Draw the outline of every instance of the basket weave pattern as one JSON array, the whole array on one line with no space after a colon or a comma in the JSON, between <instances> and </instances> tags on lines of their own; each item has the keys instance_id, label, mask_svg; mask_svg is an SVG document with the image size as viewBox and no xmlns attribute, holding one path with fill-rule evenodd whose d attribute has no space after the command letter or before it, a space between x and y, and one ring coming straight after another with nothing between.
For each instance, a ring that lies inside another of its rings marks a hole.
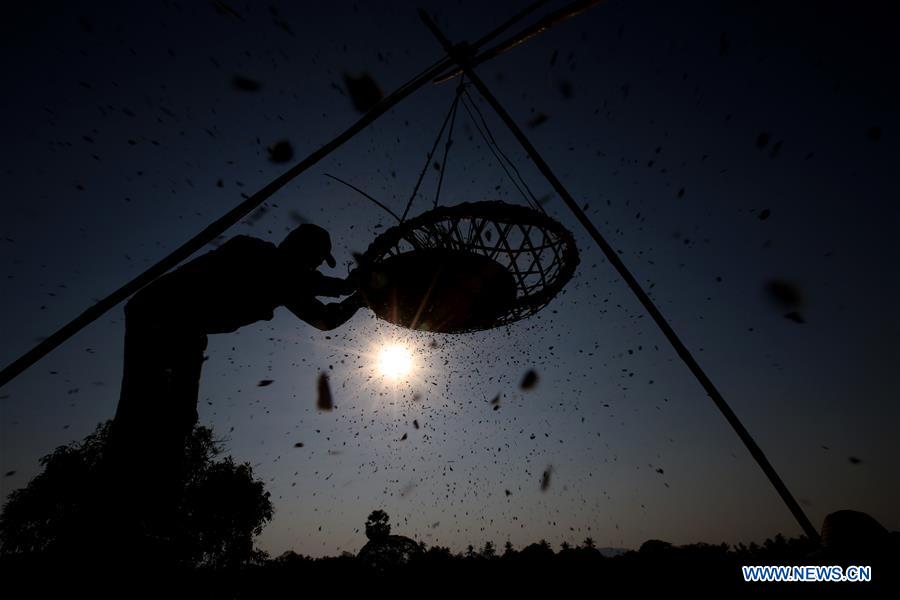
<instances>
[{"instance_id":1,"label":"basket weave pattern","mask_svg":"<svg viewBox=\"0 0 900 600\"><path fill-rule=\"evenodd\" d=\"M560 224L545 214L528 207L496 200L437 207L387 230L375 239L363 256L365 262L375 265L391 257L420 250L438 249L483 255L501 265L513 275L517 288L516 300L509 310L494 323L494 327L502 326L532 315L547 305L572 277L579 261L579 256L572 234Z\"/></svg>"}]
</instances>

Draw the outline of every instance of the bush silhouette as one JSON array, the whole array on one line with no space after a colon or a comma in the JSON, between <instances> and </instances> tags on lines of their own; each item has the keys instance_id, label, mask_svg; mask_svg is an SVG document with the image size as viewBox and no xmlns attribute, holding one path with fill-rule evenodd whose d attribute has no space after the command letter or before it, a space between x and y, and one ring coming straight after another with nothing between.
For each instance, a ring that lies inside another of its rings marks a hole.
<instances>
[{"instance_id":1,"label":"bush silhouette","mask_svg":"<svg viewBox=\"0 0 900 600\"><path fill-rule=\"evenodd\" d=\"M412 560L420 558L424 551L423 546L404 536L390 534L389 516L382 510L375 510L370 513L365 525L365 530L368 541L360 550L357 556L359 562L376 571L384 571L408 564Z\"/></svg>"},{"instance_id":2,"label":"bush silhouette","mask_svg":"<svg viewBox=\"0 0 900 600\"><path fill-rule=\"evenodd\" d=\"M111 422L107 420L82 441L58 447L40 460L43 470L23 488L13 491L9 496L0 515L0 555L40 555L46 558L56 557L67 560L99 553L111 555L127 553L129 549L117 546L110 548L107 534L119 525L110 518L110 498L115 498L115 482L104 476L104 462ZM186 444L184 478L174 523L169 523L164 545L168 558L176 564L195 567L235 567L262 557L253 547L253 539L273 516L273 507L261 481L254 480L250 464L236 464L230 456L222 457L223 449L208 427L196 426Z\"/></svg>"}]
</instances>

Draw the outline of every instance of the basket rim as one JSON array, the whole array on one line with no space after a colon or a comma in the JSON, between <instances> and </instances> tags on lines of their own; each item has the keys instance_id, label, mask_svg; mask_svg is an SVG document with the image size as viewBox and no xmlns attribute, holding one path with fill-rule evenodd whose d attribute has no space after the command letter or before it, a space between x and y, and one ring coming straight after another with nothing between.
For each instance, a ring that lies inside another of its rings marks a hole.
<instances>
[{"instance_id":1,"label":"basket rim","mask_svg":"<svg viewBox=\"0 0 900 600\"><path fill-rule=\"evenodd\" d=\"M374 265L392 256L389 251L405 241L415 249L419 242L413 235L416 230L424 230L439 222L469 219L484 219L505 225L538 228L555 236L559 243L544 245L530 245L530 251L554 252L554 261L559 265L556 272L548 281L541 270L540 288L529 292L524 289L524 278L517 278L517 286L522 292L508 312L498 320L495 326L501 326L521 319L535 313L551 301L573 277L580 260L573 234L560 223L545 213L524 205L513 204L498 200L480 201L438 206L384 231L375 238L361 257L361 266ZM496 261L515 276L519 276L511 268ZM455 247L457 251L466 251Z\"/></svg>"}]
</instances>

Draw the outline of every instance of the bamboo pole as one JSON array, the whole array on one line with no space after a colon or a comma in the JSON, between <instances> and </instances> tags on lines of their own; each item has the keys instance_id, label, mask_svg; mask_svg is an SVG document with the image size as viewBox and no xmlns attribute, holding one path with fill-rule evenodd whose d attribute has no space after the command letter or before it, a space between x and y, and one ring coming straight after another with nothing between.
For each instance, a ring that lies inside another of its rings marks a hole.
<instances>
[{"instance_id":1,"label":"bamboo pole","mask_svg":"<svg viewBox=\"0 0 900 600\"><path fill-rule=\"evenodd\" d=\"M477 58L472 61L471 67L476 66L510 50L524 43L548 29L565 21L581 14L605 1L603 0L576 0L561 8L548 14L535 23L503 42L481 53ZM462 74L463 70L459 66L452 70L434 79L434 83L444 83Z\"/></svg>"},{"instance_id":2,"label":"bamboo pole","mask_svg":"<svg viewBox=\"0 0 900 600\"><path fill-rule=\"evenodd\" d=\"M425 85L438 75L454 65L454 61L449 57L444 57L382 100L348 128L261 189L226 213L152 266L104 298L100 300L0 371L0 389L16 377L89 324L145 286L170 270L212 241L264 202L293 179L322 160L408 96ZM472 47L477 48L490 42L520 20L544 4L547 0L536 0L479 39Z\"/></svg>"},{"instance_id":3,"label":"bamboo pole","mask_svg":"<svg viewBox=\"0 0 900 600\"><path fill-rule=\"evenodd\" d=\"M609 243L604 238L512 118L473 70L472 65L476 60L463 48L452 45L426 13L420 9L420 17L445 50L457 63L482 96L511 131L538 168L566 204L647 311L683 361L730 424L796 519L809 539L818 544L820 540L819 534L760 448L709 378Z\"/></svg>"}]
</instances>

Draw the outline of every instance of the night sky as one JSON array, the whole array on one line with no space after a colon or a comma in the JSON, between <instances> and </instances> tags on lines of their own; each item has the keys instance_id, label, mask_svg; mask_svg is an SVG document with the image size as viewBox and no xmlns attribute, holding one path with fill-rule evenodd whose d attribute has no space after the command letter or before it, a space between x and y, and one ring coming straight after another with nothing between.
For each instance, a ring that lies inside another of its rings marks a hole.
<instances>
[{"instance_id":1,"label":"night sky","mask_svg":"<svg viewBox=\"0 0 900 600\"><path fill-rule=\"evenodd\" d=\"M757 440L817 528L827 513L846 508L868 512L890 529L900 529L900 286L898 276L900 94L896 2L606 2L477 69L651 296ZM561 295L538 315L502 329L453 337L414 333L378 320L365 309L339 330L321 333L280 308L273 320L210 338L199 401L200 421L225 438L235 460L250 462L273 496L276 515L258 540L273 555L291 549L314 557L362 547L365 516L376 507L388 511L396 533L461 551L467 545L595 540L598 546L636 547L650 537L677 543L760 541L776 533L798 536L801 530L739 440L613 269L484 102L479 102L496 137L550 214L574 232L582 258L577 273ZM440 48L415 13L423 5L452 40L475 39L524 6L519 2L324 2L320 3L216 2L69 3L36 1L5 9L3 21L2 199L0 203L0 363L5 365L289 168L272 162L266 148L289 139L298 161L359 118L344 78L368 72L386 94L441 57ZM227 235L248 234L277 242L302 219L330 229L339 266L327 274L342 276L392 217L324 174L339 176L401 212L453 96L453 84L426 86L280 192ZM39 457L85 435L114 414L121 378L124 327L121 304L0 390L0 479L3 497L39 472ZM443 204L486 199L524 203L461 110L441 195ZM374 354L390 340L412 346L416 365L408 380L389 381L376 372ZM328 413L316 409L316 380L329 372L336 408ZM439 171L431 167L412 214L429 209ZM794 304L778 303L772 282L799 294ZM518 385L529 368L540 376L533 390ZM238 89L235 76L259 82L258 90Z\"/></svg>"}]
</instances>

